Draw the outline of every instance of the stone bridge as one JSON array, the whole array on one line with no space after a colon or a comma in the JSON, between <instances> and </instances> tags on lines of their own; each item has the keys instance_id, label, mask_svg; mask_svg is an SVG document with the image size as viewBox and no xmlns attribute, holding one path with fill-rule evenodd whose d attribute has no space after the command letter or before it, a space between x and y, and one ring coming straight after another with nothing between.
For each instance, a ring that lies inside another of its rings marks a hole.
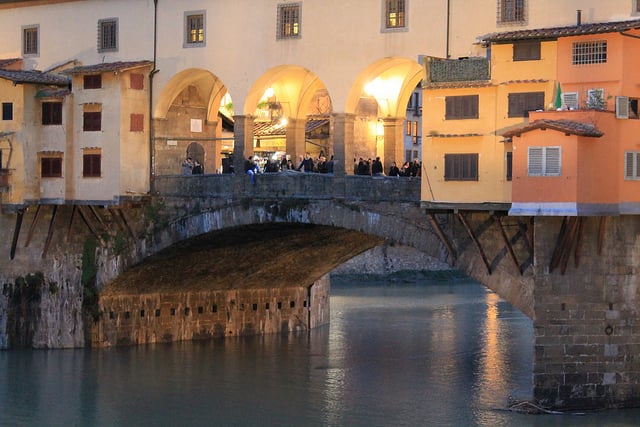
<instances>
[{"instance_id":1,"label":"stone bridge","mask_svg":"<svg viewBox=\"0 0 640 427\"><path fill-rule=\"evenodd\" d=\"M221 230L242 230L260 223L279 227L271 237L252 244L275 244L278 234L299 224L321 227L326 247L318 247L293 237L300 253L317 251L314 273L300 280L317 280L347 258L382 242L411 246L462 271L489 287L534 320L534 396L540 403L559 408L637 406L640 402L640 340L638 328L638 257L640 222L634 217L507 217L507 206L491 205L432 206L420 202L420 181L404 178L343 176L316 174L283 173L258 175L254 185L245 175L156 176L153 194L132 197L118 206L33 206L13 214L1 214L2 230L14 230L10 238L5 238L0 247L5 255L1 263L3 291L0 301L0 347L61 347L84 346L91 341L91 322L112 314L100 311L99 298L107 296L110 283L126 283L130 267L164 251ZM241 263L240 254L229 256L229 271ZM156 266L167 265L167 258L158 257ZM139 316L152 316L152 310L141 309ZM216 303L205 308L214 312Z\"/></svg>"}]
</instances>

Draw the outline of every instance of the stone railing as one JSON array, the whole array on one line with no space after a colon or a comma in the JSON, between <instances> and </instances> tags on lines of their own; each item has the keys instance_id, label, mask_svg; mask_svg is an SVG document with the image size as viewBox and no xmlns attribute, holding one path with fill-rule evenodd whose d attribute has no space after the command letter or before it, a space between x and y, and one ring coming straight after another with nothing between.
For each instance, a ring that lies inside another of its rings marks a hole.
<instances>
[{"instance_id":1,"label":"stone railing","mask_svg":"<svg viewBox=\"0 0 640 427\"><path fill-rule=\"evenodd\" d=\"M334 176L330 174L291 172L257 174L253 184L249 175L216 174L206 175L173 175L159 176L155 178L155 194L173 197L197 197L228 198L232 197L271 198L339 199L373 201L420 202L420 177L409 178L405 177Z\"/></svg>"}]
</instances>

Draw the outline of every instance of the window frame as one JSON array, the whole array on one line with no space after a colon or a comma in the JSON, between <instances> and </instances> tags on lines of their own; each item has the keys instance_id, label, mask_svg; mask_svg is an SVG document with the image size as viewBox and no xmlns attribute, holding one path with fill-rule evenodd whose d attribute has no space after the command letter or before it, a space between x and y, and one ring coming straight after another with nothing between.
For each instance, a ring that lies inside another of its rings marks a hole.
<instances>
[{"instance_id":1,"label":"window frame","mask_svg":"<svg viewBox=\"0 0 640 427\"><path fill-rule=\"evenodd\" d=\"M528 18L528 0L497 0L497 12L496 21L498 26L513 25L526 25Z\"/></svg>"},{"instance_id":2,"label":"window frame","mask_svg":"<svg viewBox=\"0 0 640 427\"><path fill-rule=\"evenodd\" d=\"M184 35L183 48L197 48L206 46L206 10L195 10L193 11L185 11L183 23L184 27L183 32ZM195 23L202 25L191 26L195 19L201 19L201 23Z\"/></svg>"},{"instance_id":3,"label":"window frame","mask_svg":"<svg viewBox=\"0 0 640 427\"><path fill-rule=\"evenodd\" d=\"M62 101L42 101L41 114L41 123L43 126L62 125L63 116L63 105Z\"/></svg>"},{"instance_id":4,"label":"window frame","mask_svg":"<svg viewBox=\"0 0 640 427\"><path fill-rule=\"evenodd\" d=\"M381 15L382 13L381 22L381 32L397 32L408 31L408 20L409 0L382 0ZM391 16L395 14L398 16Z\"/></svg>"},{"instance_id":5,"label":"window frame","mask_svg":"<svg viewBox=\"0 0 640 427\"><path fill-rule=\"evenodd\" d=\"M562 177L562 146L529 146L527 152L527 176L532 177ZM532 171L532 150L540 150L540 168L539 172L535 171ZM550 170L554 165L550 163L553 161L553 151L557 151L557 171Z\"/></svg>"},{"instance_id":6,"label":"window frame","mask_svg":"<svg viewBox=\"0 0 640 427\"><path fill-rule=\"evenodd\" d=\"M116 52L119 48L119 25L118 18L107 18L98 20L98 41L97 52Z\"/></svg>"},{"instance_id":7,"label":"window frame","mask_svg":"<svg viewBox=\"0 0 640 427\"><path fill-rule=\"evenodd\" d=\"M534 92L514 92L508 94L508 118L525 118L529 117L529 111L544 110L545 105L544 101L545 91L536 91Z\"/></svg>"},{"instance_id":8,"label":"window frame","mask_svg":"<svg viewBox=\"0 0 640 427\"><path fill-rule=\"evenodd\" d=\"M102 178L101 169L101 164L102 152L91 151L83 153L83 159L82 178Z\"/></svg>"},{"instance_id":9,"label":"window frame","mask_svg":"<svg viewBox=\"0 0 640 427\"><path fill-rule=\"evenodd\" d=\"M2 110L1 113L1 120L4 121L11 121L14 119L13 102L2 102L1 105Z\"/></svg>"},{"instance_id":10,"label":"window frame","mask_svg":"<svg viewBox=\"0 0 640 427\"><path fill-rule=\"evenodd\" d=\"M131 113L130 116L130 132L144 132L144 114L136 113Z\"/></svg>"},{"instance_id":11,"label":"window frame","mask_svg":"<svg viewBox=\"0 0 640 427\"><path fill-rule=\"evenodd\" d=\"M83 89L88 90L97 89L101 89L102 87L102 74L87 74L83 75Z\"/></svg>"},{"instance_id":12,"label":"window frame","mask_svg":"<svg viewBox=\"0 0 640 427\"><path fill-rule=\"evenodd\" d=\"M578 41L572 42L572 65L576 66L587 65L602 64L607 63L607 58L608 54L607 52L608 44L607 40L601 40Z\"/></svg>"},{"instance_id":13,"label":"window frame","mask_svg":"<svg viewBox=\"0 0 640 427\"><path fill-rule=\"evenodd\" d=\"M62 178L63 176L62 172L63 160L62 156L53 156L48 155L40 157L40 178Z\"/></svg>"},{"instance_id":14,"label":"window frame","mask_svg":"<svg viewBox=\"0 0 640 427\"><path fill-rule=\"evenodd\" d=\"M508 150L505 154L505 169L506 167L505 174L505 178L507 182L512 181L513 177L513 152Z\"/></svg>"},{"instance_id":15,"label":"window frame","mask_svg":"<svg viewBox=\"0 0 640 427\"><path fill-rule=\"evenodd\" d=\"M448 182L451 181L479 181L479 153L446 153L444 156L444 180Z\"/></svg>"},{"instance_id":16,"label":"window frame","mask_svg":"<svg viewBox=\"0 0 640 427\"><path fill-rule=\"evenodd\" d=\"M21 27L21 48L23 57L38 57L40 52L40 35L39 24L34 24L32 25L26 25ZM30 36L34 36L35 40L32 40Z\"/></svg>"},{"instance_id":17,"label":"window frame","mask_svg":"<svg viewBox=\"0 0 640 427\"><path fill-rule=\"evenodd\" d=\"M101 122L102 110L98 111L83 111L83 132L101 132Z\"/></svg>"},{"instance_id":18,"label":"window frame","mask_svg":"<svg viewBox=\"0 0 640 427\"><path fill-rule=\"evenodd\" d=\"M301 39L302 15L302 2L290 2L288 3L282 3L277 5L276 39L280 40ZM287 17L290 13L295 13L293 17Z\"/></svg>"},{"instance_id":19,"label":"window frame","mask_svg":"<svg viewBox=\"0 0 640 427\"><path fill-rule=\"evenodd\" d=\"M456 120L479 119L479 95L467 95L445 96L445 120ZM466 101L469 105L464 105Z\"/></svg>"},{"instance_id":20,"label":"window frame","mask_svg":"<svg viewBox=\"0 0 640 427\"><path fill-rule=\"evenodd\" d=\"M624 180L629 181L640 181L640 151L630 150L632 151L624 151ZM630 162L631 160L631 170L629 170Z\"/></svg>"},{"instance_id":21,"label":"window frame","mask_svg":"<svg viewBox=\"0 0 640 427\"><path fill-rule=\"evenodd\" d=\"M541 60L541 42L538 40L533 40L531 41L522 41L514 42L512 46L513 51L512 60L515 62L532 61Z\"/></svg>"}]
</instances>

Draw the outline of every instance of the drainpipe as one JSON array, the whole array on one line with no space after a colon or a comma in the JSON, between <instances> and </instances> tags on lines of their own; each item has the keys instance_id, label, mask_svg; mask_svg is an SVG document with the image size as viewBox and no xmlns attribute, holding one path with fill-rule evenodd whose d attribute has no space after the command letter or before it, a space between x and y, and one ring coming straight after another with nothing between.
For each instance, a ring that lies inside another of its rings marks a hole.
<instances>
[{"instance_id":1,"label":"drainpipe","mask_svg":"<svg viewBox=\"0 0 640 427\"><path fill-rule=\"evenodd\" d=\"M158 0L154 0L153 44L153 67L149 75L149 169L149 174L150 194L155 194L155 166L154 143L155 135L152 116L153 114L153 91L154 85L153 83L154 75L160 70L156 69L157 47L157 10Z\"/></svg>"},{"instance_id":2,"label":"drainpipe","mask_svg":"<svg viewBox=\"0 0 640 427\"><path fill-rule=\"evenodd\" d=\"M450 50L449 46L450 40L450 16L451 18L450 9L450 0L447 0L447 8L446 39L446 59L450 58Z\"/></svg>"}]
</instances>

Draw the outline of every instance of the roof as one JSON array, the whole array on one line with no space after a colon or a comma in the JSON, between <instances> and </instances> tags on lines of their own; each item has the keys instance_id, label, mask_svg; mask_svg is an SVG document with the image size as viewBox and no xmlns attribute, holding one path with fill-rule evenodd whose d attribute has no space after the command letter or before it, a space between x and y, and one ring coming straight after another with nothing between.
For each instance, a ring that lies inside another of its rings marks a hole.
<instances>
[{"instance_id":1,"label":"roof","mask_svg":"<svg viewBox=\"0 0 640 427\"><path fill-rule=\"evenodd\" d=\"M32 70L33 71L21 70L12 70L0 69L0 78L14 82L16 84L23 84L27 83L36 84L46 84L62 86L66 86L70 83L68 77L57 75L59 74L48 73Z\"/></svg>"},{"instance_id":2,"label":"roof","mask_svg":"<svg viewBox=\"0 0 640 427\"><path fill-rule=\"evenodd\" d=\"M286 126L281 125L279 122L255 122L254 127L254 135L259 137L260 136L286 136ZM322 119L318 120L308 120L306 124L305 132L310 132L325 125L329 123L329 119Z\"/></svg>"},{"instance_id":3,"label":"roof","mask_svg":"<svg viewBox=\"0 0 640 427\"><path fill-rule=\"evenodd\" d=\"M20 58L8 58L6 59L0 59L0 69L3 69L8 67L18 62L20 62L23 60Z\"/></svg>"},{"instance_id":4,"label":"roof","mask_svg":"<svg viewBox=\"0 0 640 427\"><path fill-rule=\"evenodd\" d=\"M583 24L570 26L520 30L496 33L491 33L479 38L484 42L494 43L507 42L521 40L550 39L554 39L562 37L618 32L640 28L640 19L623 21Z\"/></svg>"},{"instance_id":5,"label":"roof","mask_svg":"<svg viewBox=\"0 0 640 427\"><path fill-rule=\"evenodd\" d=\"M538 129L545 130L549 129L564 133L567 135L573 135L589 137L599 137L603 136L603 132L598 129L593 124L568 120L557 120L541 119L507 131L502 134L506 139L515 136L521 136L521 134Z\"/></svg>"},{"instance_id":6,"label":"roof","mask_svg":"<svg viewBox=\"0 0 640 427\"><path fill-rule=\"evenodd\" d=\"M119 72L153 65L153 62L148 60L140 60L138 61L124 61L105 63L83 66L78 66L64 70L63 73L68 74L83 74L109 72Z\"/></svg>"}]
</instances>

